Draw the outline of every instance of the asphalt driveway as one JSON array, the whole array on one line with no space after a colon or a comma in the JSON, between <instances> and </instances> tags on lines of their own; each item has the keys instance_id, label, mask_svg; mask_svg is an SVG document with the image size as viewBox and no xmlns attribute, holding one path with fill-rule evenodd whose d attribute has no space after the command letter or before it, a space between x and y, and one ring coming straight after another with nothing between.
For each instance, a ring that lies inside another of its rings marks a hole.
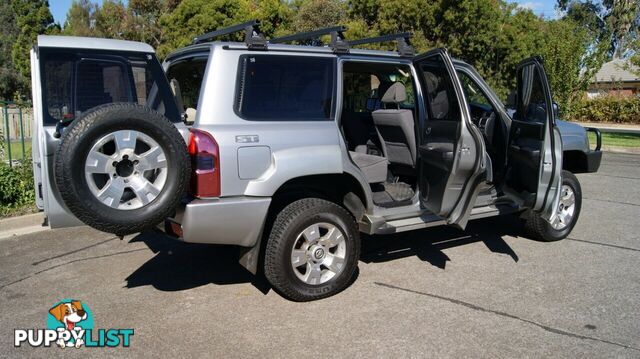
<instances>
[{"instance_id":1,"label":"asphalt driveway","mask_svg":"<svg viewBox=\"0 0 640 359\"><path fill-rule=\"evenodd\" d=\"M123 240L86 228L45 231L0 241L0 357L21 355L48 357L82 353L91 356L148 356L154 353L164 356L231 357L379 357L640 357L640 155L605 154L599 174L579 175L584 197L581 217L569 239L554 243L543 243L520 237L516 221L508 218L486 219L471 224L466 232L441 227L409 233L364 239L358 279L350 288L335 297L311 303L293 303L282 298L262 280L251 275L236 263L235 248L188 245L155 235L141 235ZM48 309L62 298L80 299L91 309L97 328L134 328L130 348L13 348L14 328L45 328Z\"/></svg>"}]
</instances>

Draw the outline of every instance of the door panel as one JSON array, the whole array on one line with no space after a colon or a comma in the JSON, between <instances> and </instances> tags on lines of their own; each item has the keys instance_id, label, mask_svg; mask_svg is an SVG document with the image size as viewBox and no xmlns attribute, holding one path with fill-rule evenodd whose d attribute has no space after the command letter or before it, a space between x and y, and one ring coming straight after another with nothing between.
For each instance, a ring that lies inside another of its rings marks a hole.
<instances>
[{"instance_id":1,"label":"door panel","mask_svg":"<svg viewBox=\"0 0 640 359\"><path fill-rule=\"evenodd\" d=\"M551 94L545 71L539 58L532 58L522 61L517 69L517 82L516 109L510 131L508 151L508 174L506 183L508 192L519 200L523 207L532 209L542 213L546 219L551 219L557 195L558 185L561 181L560 177L561 159L561 140L556 133Z\"/></svg>"},{"instance_id":2,"label":"door panel","mask_svg":"<svg viewBox=\"0 0 640 359\"><path fill-rule=\"evenodd\" d=\"M461 86L448 54L445 49L436 49L416 58L415 63L421 85L421 93L425 110L421 114L418 152L419 162L419 184L420 200L423 207L440 216L447 218L449 223L464 227L468 218L469 211L475 201L475 196L478 180L485 172L485 147L479 131L471 124L468 109Z\"/></svg>"}]
</instances>

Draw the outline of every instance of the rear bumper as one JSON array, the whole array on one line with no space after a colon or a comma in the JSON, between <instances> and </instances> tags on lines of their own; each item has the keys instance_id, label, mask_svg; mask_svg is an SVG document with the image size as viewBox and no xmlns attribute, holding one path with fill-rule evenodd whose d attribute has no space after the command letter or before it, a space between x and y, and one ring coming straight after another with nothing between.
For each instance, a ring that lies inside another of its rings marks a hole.
<instances>
[{"instance_id":1,"label":"rear bumper","mask_svg":"<svg viewBox=\"0 0 640 359\"><path fill-rule=\"evenodd\" d=\"M174 218L168 218L165 222L165 232L186 242L234 245L249 247L254 246L261 234L271 200L269 197L249 197L241 196L215 199L195 199L179 209Z\"/></svg>"}]
</instances>

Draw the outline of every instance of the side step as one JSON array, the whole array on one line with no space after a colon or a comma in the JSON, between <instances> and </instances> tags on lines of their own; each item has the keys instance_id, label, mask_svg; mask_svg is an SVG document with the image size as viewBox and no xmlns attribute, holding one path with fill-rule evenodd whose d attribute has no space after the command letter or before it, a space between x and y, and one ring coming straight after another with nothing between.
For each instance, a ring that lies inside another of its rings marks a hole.
<instances>
[{"instance_id":1,"label":"side step","mask_svg":"<svg viewBox=\"0 0 640 359\"><path fill-rule=\"evenodd\" d=\"M359 225L360 231L371 234L389 234L396 233L448 224L447 220L434 214L426 213L419 216L385 221L384 218L377 218L373 219L365 215ZM518 212L518 207L510 204L499 204L473 208L468 219L472 220Z\"/></svg>"},{"instance_id":2,"label":"side step","mask_svg":"<svg viewBox=\"0 0 640 359\"><path fill-rule=\"evenodd\" d=\"M446 220L436 215L430 214L423 214L422 216L399 219L367 224L362 222L360 225L362 231L372 234L389 234L437 226L446 224Z\"/></svg>"}]
</instances>

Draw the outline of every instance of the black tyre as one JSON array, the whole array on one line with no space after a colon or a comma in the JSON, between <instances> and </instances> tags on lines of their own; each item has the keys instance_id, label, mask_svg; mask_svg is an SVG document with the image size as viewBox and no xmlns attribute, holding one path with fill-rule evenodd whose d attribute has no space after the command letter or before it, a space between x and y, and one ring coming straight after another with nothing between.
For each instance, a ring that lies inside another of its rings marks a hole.
<instances>
[{"instance_id":1,"label":"black tyre","mask_svg":"<svg viewBox=\"0 0 640 359\"><path fill-rule=\"evenodd\" d=\"M190 177L190 162L184 140L174 125L161 114L144 106L128 103L114 103L97 107L83 114L66 129L54 157L54 171L55 183L64 202L71 212L84 223L99 230L120 235L135 233L153 227L171 215L181 200Z\"/></svg>"},{"instance_id":2,"label":"black tyre","mask_svg":"<svg viewBox=\"0 0 640 359\"><path fill-rule=\"evenodd\" d=\"M571 172L562 171L562 189L559 207L557 209L558 213L557 220L552 224L544 220L536 213L529 211L524 214L525 222L524 227L528 235L535 239L548 242L561 240L569 235L578 220L581 209L582 194L580 184L577 178Z\"/></svg>"},{"instance_id":3,"label":"black tyre","mask_svg":"<svg viewBox=\"0 0 640 359\"><path fill-rule=\"evenodd\" d=\"M331 202L316 198L306 198L291 203L279 213L274 223L266 245L264 262L265 276L274 288L285 297L295 301L309 301L323 298L336 294L350 285L356 272L360 251L360 239L358 230L354 219L345 209Z\"/></svg>"}]
</instances>

